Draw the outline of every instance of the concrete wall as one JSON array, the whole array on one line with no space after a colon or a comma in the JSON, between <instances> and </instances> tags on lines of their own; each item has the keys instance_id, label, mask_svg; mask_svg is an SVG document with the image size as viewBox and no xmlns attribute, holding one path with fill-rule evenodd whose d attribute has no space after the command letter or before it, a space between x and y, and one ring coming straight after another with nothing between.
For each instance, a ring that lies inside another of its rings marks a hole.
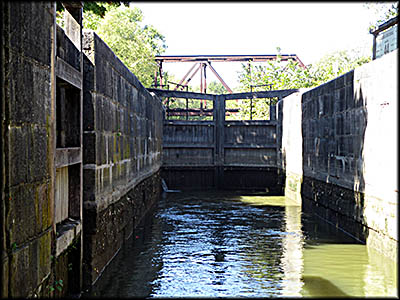
<instances>
[{"instance_id":1,"label":"concrete wall","mask_svg":"<svg viewBox=\"0 0 400 300\"><path fill-rule=\"evenodd\" d=\"M160 190L159 170L161 165L162 127L162 105L159 98L149 93L138 80L122 63L105 43L93 31L86 31L83 36L83 48L86 56L84 60L84 118L83 125L84 135L83 139L84 183L84 218L86 226L84 226L84 267L85 271L84 284L88 286L93 283L121 246L123 241L132 234L134 226L159 196Z\"/></svg>"},{"instance_id":2,"label":"concrete wall","mask_svg":"<svg viewBox=\"0 0 400 300\"><path fill-rule=\"evenodd\" d=\"M397 199L398 195L397 158L398 127L397 114L397 86L398 74L397 68L398 50L358 68L314 89L287 97L278 106L278 117L282 127L282 155L279 160L281 168L285 169L289 175L295 173L298 179L296 186L300 183L303 205L314 204L314 209L323 216L360 239L366 241L367 245L393 259L397 258ZM302 147L293 146L302 139ZM298 161L302 161L301 169Z\"/></svg>"},{"instance_id":3,"label":"concrete wall","mask_svg":"<svg viewBox=\"0 0 400 300\"><path fill-rule=\"evenodd\" d=\"M52 265L51 255L54 233L53 224L53 187L52 180L54 161L52 144L54 119L52 113L52 44L55 27L53 3L47 2L34 3L13 2L2 2L0 12L1 34L1 83L2 89L1 98L1 185L2 191L1 214L2 231L1 246L1 266L2 272L1 297L24 297L42 293L49 281Z\"/></svg>"}]
</instances>

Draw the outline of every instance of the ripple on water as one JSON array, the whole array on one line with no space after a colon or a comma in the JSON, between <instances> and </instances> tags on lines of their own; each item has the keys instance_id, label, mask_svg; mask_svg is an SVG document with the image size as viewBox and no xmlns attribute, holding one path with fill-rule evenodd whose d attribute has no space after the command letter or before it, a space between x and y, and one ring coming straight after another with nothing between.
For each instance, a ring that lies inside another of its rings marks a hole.
<instances>
[{"instance_id":1,"label":"ripple on water","mask_svg":"<svg viewBox=\"0 0 400 300\"><path fill-rule=\"evenodd\" d=\"M374 258L368 255L365 247L335 228L312 216L301 212L301 208L295 206L285 207L286 200L282 197L242 197L237 195L200 193L190 193L170 194L160 202L159 208L151 217L152 229L142 242L137 241L121 252L107 269L106 274L93 289L92 295L130 297L238 297L333 296L350 295L354 296L379 295L379 291L389 296L397 288L397 279L390 272L382 270L382 264L373 263ZM379 287L372 288L372 282Z\"/></svg>"}]
</instances>

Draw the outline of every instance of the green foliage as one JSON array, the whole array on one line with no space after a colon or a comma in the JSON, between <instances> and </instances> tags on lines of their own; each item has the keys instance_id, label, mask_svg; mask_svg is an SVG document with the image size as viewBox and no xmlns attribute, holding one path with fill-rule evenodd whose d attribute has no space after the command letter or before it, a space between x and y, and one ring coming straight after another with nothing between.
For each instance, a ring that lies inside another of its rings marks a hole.
<instances>
[{"instance_id":1,"label":"green foliage","mask_svg":"<svg viewBox=\"0 0 400 300\"><path fill-rule=\"evenodd\" d=\"M368 30L372 30L376 28L380 25L392 18L396 16L398 16L398 2L368 2L370 3L365 3L364 6L365 7L372 12L373 16L373 18L370 22Z\"/></svg>"},{"instance_id":2,"label":"green foliage","mask_svg":"<svg viewBox=\"0 0 400 300\"><path fill-rule=\"evenodd\" d=\"M249 99L233 100L229 100L225 101L227 110L232 109L237 109L239 112L227 112L226 120L270 120L270 106L276 104L277 100L276 98L256 98L251 100Z\"/></svg>"},{"instance_id":3,"label":"green foliage","mask_svg":"<svg viewBox=\"0 0 400 300\"><path fill-rule=\"evenodd\" d=\"M211 82L207 84L207 93L216 94L223 94L227 93L227 91L224 86L223 86L221 82L213 81L211 81Z\"/></svg>"},{"instance_id":4,"label":"green foliage","mask_svg":"<svg viewBox=\"0 0 400 300\"><path fill-rule=\"evenodd\" d=\"M336 51L328 54L323 57L317 62L311 66L310 73L312 74L314 83L313 86L317 86L331 80L356 68L357 67L369 62L372 59L369 57L362 56L358 51L353 49L354 50L346 50Z\"/></svg>"},{"instance_id":5,"label":"green foliage","mask_svg":"<svg viewBox=\"0 0 400 300\"><path fill-rule=\"evenodd\" d=\"M263 85L270 85L272 90L306 88L317 86L335 78L365 63L369 62L372 58L363 56L359 51L353 49L349 50L335 51L328 54L315 63L310 65L305 68L301 67L296 61L291 60L287 62L283 62L278 54L277 60L267 62L266 65L253 65L249 66L242 63L242 69L239 73L239 81L241 90L246 92L250 91L250 86ZM253 91L262 90L267 90L268 88L264 86L253 88Z\"/></svg>"},{"instance_id":6,"label":"green foliage","mask_svg":"<svg viewBox=\"0 0 400 300\"><path fill-rule=\"evenodd\" d=\"M273 89L272 90L307 88L315 87L346 73L363 64L369 62L372 58L363 56L357 49L348 50L335 51L326 55L315 63L304 68L300 66L295 60L286 61L282 61L280 55L275 61L268 61L265 65L257 64L246 65L242 63L242 69L239 73L240 90L248 93L253 85L252 91ZM232 118L250 119L250 104L231 101L227 101L227 108L240 108L239 113L229 117ZM269 117L269 103L264 101L253 101L253 119ZM278 54L281 49L278 48Z\"/></svg>"},{"instance_id":7,"label":"green foliage","mask_svg":"<svg viewBox=\"0 0 400 300\"><path fill-rule=\"evenodd\" d=\"M159 33L152 25L142 25L143 15L139 8L129 8L122 5L117 7L110 7L102 21L97 26L96 32L107 44L119 58L138 78L145 87L150 87L153 81L153 75L158 66L154 61L154 57L164 52L166 48L164 36Z\"/></svg>"},{"instance_id":8,"label":"green foliage","mask_svg":"<svg viewBox=\"0 0 400 300\"><path fill-rule=\"evenodd\" d=\"M142 24L143 19L143 15L139 8L129 8L129 2L123 1L118 1L96 2L86 1L83 7L83 27L89 29L95 30L97 34L101 37L118 57L138 78L144 86L150 87L153 81L152 77L157 67L154 61L154 57L164 52L166 48L164 36L159 33L153 26ZM63 27L63 15L64 9L61 2L57 2L57 23Z\"/></svg>"},{"instance_id":9,"label":"green foliage","mask_svg":"<svg viewBox=\"0 0 400 300\"><path fill-rule=\"evenodd\" d=\"M297 61L292 60L286 61L282 61L279 54L277 60L271 61L267 61L265 65L257 64L249 64L251 65L242 64L242 69L239 73L240 90L244 92L248 92L251 90L251 86L261 86L252 88L253 91L270 89L275 90L299 88L303 88L310 87L314 85L313 77L311 76L309 68L302 68ZM268 84L268 87L264 86Z\"/></svg>"},{"instance_id":10,"label":"green foliage","mask_svg":"<svg viewBox=\"0 0 400 300\"><path fill-rule=\"evenodd\" d=\"M48 287L50 292L52 292L56 289L61 292L63 288L63 280L61 279L59 280L55 280L53 285L49 285Z\"/></svg>"},{"instance_id":11,"label":"green foliage","mask_svg":"<svg viewBox=\"0 0 400 300\"><path fill-rule=\"evenodd\" d=\"M123 1L108 1L104 2L92 1L83 1L83 24L84 28L95 30L97 26L101 21L104 17L107 11L112 7L117 7L123 4L125 5L129 5L129 2ZM56 1L56 11L57 23L62 27L64 27L64 23L63 19L64 15L64 8L61 1Z\"/></svg>"},{"instance_id":12,"label":"green foliage","mask_svg":"<svg viewBox=\"0 0 400 300\"><path fill-rule=\"evenodd\" d=\"M227 91L221 82L213 81L209 81L211 82L207 82L206 93L211 94L223 94L227 93ZM195 92L200 92L200 86L198 85L194 86L189 86L189 90Z\"/></svg>"}]
</instances>

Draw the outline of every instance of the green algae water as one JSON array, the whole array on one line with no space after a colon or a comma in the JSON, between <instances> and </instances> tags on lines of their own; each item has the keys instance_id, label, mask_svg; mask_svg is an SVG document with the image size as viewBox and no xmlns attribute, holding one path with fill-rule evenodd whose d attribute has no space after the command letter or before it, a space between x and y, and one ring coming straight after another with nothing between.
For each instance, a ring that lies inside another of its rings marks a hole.
<instances>
[{"instance_id":1,"label":"green algae water","mask_svg":"<svg viewBox=\"0 0 400 300\"><path fill-rule=\"evenodd\" d=\"M285 297L362 297L397 296L397 267L396 263L370 250L360 242L311 213L302 212L300 203L288 198L214 191L210 192L187 192L166 194L141 226L127 242L90 291L84 294L85 297Z\"/></svg>"}]
</instances>

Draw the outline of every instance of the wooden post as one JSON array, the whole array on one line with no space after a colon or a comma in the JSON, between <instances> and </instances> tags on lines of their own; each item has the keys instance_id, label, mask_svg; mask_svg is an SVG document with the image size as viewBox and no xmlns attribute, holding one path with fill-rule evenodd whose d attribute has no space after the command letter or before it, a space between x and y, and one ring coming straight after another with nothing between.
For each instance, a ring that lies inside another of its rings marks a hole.
<instances>
[{"instance_id":1,"label":"wooden post","mask_svg":"<svg viewBox=\"0 0 400 300\"><path fill-rule=\"evenodd\" d=\"M215 122L216 138L215 142L216 146L216 161L215 166L216 186L218 189L222 187L223 183L223 176L224 154L224 136L225 114L225 100L224 95L216 95L216 103L215 107L216 111L216 115L217 117Z\"/></svg>"}]
</instances>

